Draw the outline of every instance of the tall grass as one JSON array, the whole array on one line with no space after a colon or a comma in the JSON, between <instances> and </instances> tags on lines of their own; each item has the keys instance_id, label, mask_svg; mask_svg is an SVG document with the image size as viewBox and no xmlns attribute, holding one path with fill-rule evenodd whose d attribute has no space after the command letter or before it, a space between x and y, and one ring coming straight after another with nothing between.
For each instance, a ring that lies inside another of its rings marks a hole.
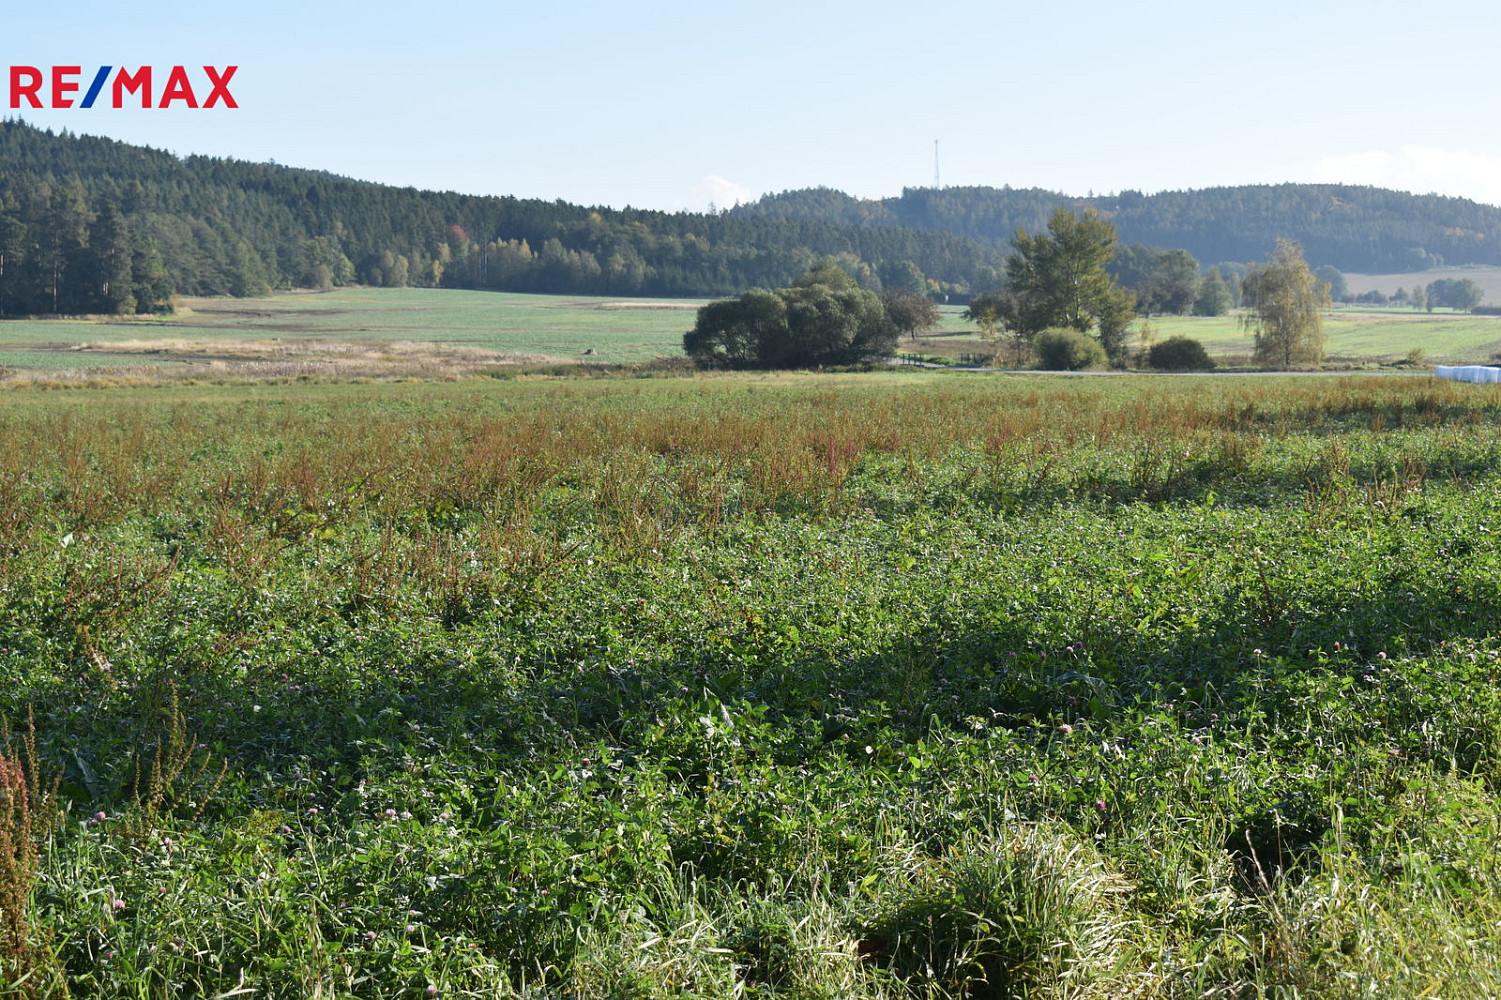
<instances>
[{"instance_id":1,"label":"tall grass","mask_svg":"<svg viewBox=\"0 0 1501 1000\"><path fill-rule=\"evenodd\" d=\"M23 997L67 996L67 981L59 975L52 949L50 929L35 917L32 898L38 874L41 844L54 831L58 818L57 784L48 784L38 758L34 721L28 713L28 728L18 745L7 724L0 726L0 823L0 994Z\"/></svg>"},{"instance_id":2,"label":"tall grass","mask_svg":"<svg viewBox=\"0 0 1501 1000\"><path fill-rule=\"evenodd\" d=\"M0 756L7 986L35 994L144 995L659 997L1180 997L1476 995L1499 991L1497 826L1490 802L1501 782L1501 560L1491 544L1501 396L1486 388L1412 378L1201 380L940 380L902 375L790 376L180 388L0 397L0 714L36 713L35 737Z\"/></svg>"}]
</instances>

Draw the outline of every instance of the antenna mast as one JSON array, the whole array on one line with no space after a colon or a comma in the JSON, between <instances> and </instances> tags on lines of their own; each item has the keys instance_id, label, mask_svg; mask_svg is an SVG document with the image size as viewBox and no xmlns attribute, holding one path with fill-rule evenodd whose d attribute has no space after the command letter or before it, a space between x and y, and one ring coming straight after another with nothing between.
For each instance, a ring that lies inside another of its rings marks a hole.
<instances>
[{"instance_id":1,"label":"antenna mast","mask_svg":"<svg viewBox=\"0 0 1501 1000\"><path fill-rule=\"evenodd\" d=\"M939 140L934 139L934 186L935 190L941 189L941 178L939 164Z\"/></svg>"}]
</instances>

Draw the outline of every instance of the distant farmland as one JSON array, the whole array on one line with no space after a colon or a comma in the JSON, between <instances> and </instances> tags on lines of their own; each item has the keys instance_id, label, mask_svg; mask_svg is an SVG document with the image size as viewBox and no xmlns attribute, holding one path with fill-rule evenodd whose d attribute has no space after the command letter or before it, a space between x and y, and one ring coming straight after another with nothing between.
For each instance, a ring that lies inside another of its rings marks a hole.
<instances>
[{"instance_id":1,"label":"distant farmland","mask_svg":"<svg viewBox=\"0 0 1501 1000\"><path fill-rule=\"evenodd\" d=\"M1389 274L1370 274L1346 273L1345 278L1349 292L1356 295L1371 291L1378 291L1390 296L1400 288L1409 290L1418 285L1424 286L1440 279L1458 280L1468 278L1485 291L1485 302L1489 304L1501 304L1501 268L1469 267L1456 267L1417 272L1404 272Z\"/></svg>"},{"instance_id":2,"label":"distant farmland","mask_svg":"<svg viewBox=\"0 0 1501 1000\"><path fill-rule=\"evenodd\" d=\"M1414 350L1421 350L1428 361L1470 362L1487 360L1501 348L1501 318L1471 316L1443 310L1433 313L1394 308L1355 308L1339 307L1325 320L1329 358L1335 362L1389 362L1401 360ZM1182 335L1201 339L1214 356L1249 355L1253 348L1252 334L1240 328L1236 316L1215 318L1175 317L1156 318L1152 321L1159 337Z\"/></svg>"},{"instance_id":3,"label":"distant farmland","mask_svg":"<svg viewBox=\"0 0 1501 1000\"><path fill-rule=\"evenodd\" d=\"M486 368L566 364L626 364L682 356L681 342L703 300L648 300L447 290L347 288L325 293L291 293L256 299L185 299L179 314L164 318L109 317L0 321L0 368L36 374L135 371L140 374L284 376L293 375L352 376L390 374L434 377ZM1327 320L1330 357L1338 363L1359 365L1398 362L1419 348L1428 362L1484 362L1501 350L1501 318L1370 307L1339 307ZM1252 350L1252 336L1232 317L1153 317L1148 321L1153 339L1182 335L1202 339L1213 356L1243 360ZM904 340L899 349L952 356L992 351L956 306L944 306L939 332L916 345Z\"/></svg>"},{"instance_id":4,"label":"distant farmland","mask_svg":"<svg viewBox=\"0 0 1501 1000\"><path fill-rule=\"evenodd\" d=\"M347 355L356 347L375 351L400 344L397 354L409 353L413 344L442 345L452 351L489 352L495 361L628 363L681 354L682 336L692 325L700 300L636 300L448 290L351 288L324 293L292 293L257 299L185 299L180 314L163 319L118 317L0 322L0 365L22 369L108 368L123 365L163 366L261 361L276 353L285 360Z\"/></svg>"}]
</instances>

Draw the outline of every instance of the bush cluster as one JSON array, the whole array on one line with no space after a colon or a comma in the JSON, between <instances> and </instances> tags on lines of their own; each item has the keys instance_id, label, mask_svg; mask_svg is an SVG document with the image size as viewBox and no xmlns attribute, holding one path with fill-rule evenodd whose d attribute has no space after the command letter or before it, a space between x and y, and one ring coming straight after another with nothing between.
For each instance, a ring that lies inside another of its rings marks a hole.
<instances>
[{"instance_id":1,"label":"bush cluster","mask_svg":"<svg viewBox=\"0 0 1501 1000\"><path fill-rule=\"evenodd\" d=\"M711 302L699 310L694 328L684 336L684 351L699 363L718 366L783 368L855 363L873 355L886 355L894 349L900 333L878 295L860 288L850 275L833 263L826 263L810 271L794 287L769 291L757 288L737 298Z\"/></svg>"},{"instance_id":2,"label":"bush cluster","mask_svg":"<svg viewBox=\"0 0 1501 1000\"><path fill-rule=\"evenodd\" d=\"M1099 341L1085 333L1069 328L1045 330L1034 339L1033 344L1038 355L1040 369L1057 371L1077 371L1104 368L1107 362L1107 355Z\"/></svg>"},{"instance_id":3,"label":"bush cluster","mask_svg":"<svg viewBox=\"0 0 1501 1000\"><path fill-rule=\"evenodd\" d=\"M1195 339L1183 336L1175 336L1149 347L1147 360L1150 367L1163 371L1206 371L1214 369L1218 364L1209 356L1202 343Z\"/></svg>"}]
</instances>

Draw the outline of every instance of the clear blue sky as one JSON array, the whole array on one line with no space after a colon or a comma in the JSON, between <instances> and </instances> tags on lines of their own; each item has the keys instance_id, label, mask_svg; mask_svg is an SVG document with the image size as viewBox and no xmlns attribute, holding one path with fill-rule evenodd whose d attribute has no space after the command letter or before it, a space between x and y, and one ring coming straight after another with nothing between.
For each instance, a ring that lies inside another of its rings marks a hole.
<instances>
[{"instance_id":1,"label":"clear blue sky","mask_svg":"<svg viewBox=\"0 0 1501 1000\"><path fill-rule=\"evenodd\" d=\"M597 2L567 4L268 2L100 4L88 0L55 8L15 3L0 18L3 65L82 64L84 88L97 65L239 64L232 88L241 109L11 111L29 122L173 150L284 163L401 185L613 205L696 209L786 189L826 185L871 198L933 183L933 140L940 140L943 184L1038 186L1074 194L1285 181L1348 181L1501 202L1501 130L1496 129L1497 83L1493 46L1501 16L1495 1L1459 0L1429 10L1380 0L1243 4L1057 2L797 3L775 0L757 5Z\"/></svg>"}]
</instances>

